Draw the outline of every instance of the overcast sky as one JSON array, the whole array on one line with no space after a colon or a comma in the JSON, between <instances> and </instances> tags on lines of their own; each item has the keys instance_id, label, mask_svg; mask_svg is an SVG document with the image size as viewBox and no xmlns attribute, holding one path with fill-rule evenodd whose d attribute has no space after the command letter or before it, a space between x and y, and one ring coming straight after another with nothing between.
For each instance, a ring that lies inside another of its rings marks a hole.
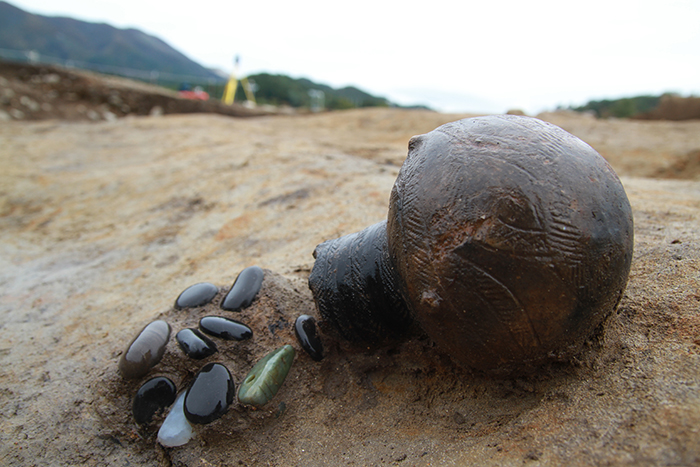
<instances>
[{"instance_id":1,"label":"overcast sky","mask_svg":"<svg viewBox=\"0 0 700 467\"><path fill-rule=\"evenodd\" d=\"M406 1L358 0L343 2L304 0L272 0L268 1L202 0L188 2L151 0L8 0L12 4L30 12L50 16L67 16L91 22L104 22L120 28L133 27L160 38L202 65L231 71L234 55L240 55L242 73L272 72L307 78L336 87L352 85L402 104L422 103L447 112L502 112L515 107L532 114L561 105L581 104L594 99L672 92L700 95L700 0L592 0L572 2L564 0Z\"/></svg>"}]
</instances>

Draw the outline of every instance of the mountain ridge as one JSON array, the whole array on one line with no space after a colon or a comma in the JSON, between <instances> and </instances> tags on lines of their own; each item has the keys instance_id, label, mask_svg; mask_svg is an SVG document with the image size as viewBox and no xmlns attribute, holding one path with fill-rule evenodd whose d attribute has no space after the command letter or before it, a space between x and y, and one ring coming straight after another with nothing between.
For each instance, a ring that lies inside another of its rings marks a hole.
<instances>
[{"instance_id":1,"label":"mountain ridge","mask_svg":"<svg viewBox=\"0 0 700 467\"><path fill-rule=\"evenodd\" d=\"M220 76L189 58L169 45L165 41L134 28L120 29L105 23L94 23L61 16L44 16L27 12L4 1L0 1L0 48L15 50L31 50L40 54L66 60L80 61L92 65L121 67L147 71L153 70L208 79L223 80Z\"/></svg>"}]
</instances>

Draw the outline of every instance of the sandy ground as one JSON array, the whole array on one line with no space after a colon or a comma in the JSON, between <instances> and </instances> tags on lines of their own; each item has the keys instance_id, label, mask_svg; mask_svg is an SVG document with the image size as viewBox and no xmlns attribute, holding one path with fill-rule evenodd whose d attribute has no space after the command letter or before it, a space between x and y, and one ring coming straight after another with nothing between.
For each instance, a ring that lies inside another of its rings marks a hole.
<instances>
[{"instance_id":1,"label":"sandy ground","mask_svg":"<svg viewBox=\"0 0 700 467\"><path fill-rule=\"evenodd\" d=\"M700 185L693 157L700 148L700 122L601 121L565 113L541 116L576 134L599 150L622 176L635 216L635 253L629 285L618 310L571 364L552 365L528 377L497 379L457 368L422 336L374 349L354 348L324 332L327 357L318 364L299 349L290 326L299 313L316 313L305 281L314 262L311 253L318 242L356 231L385 218L390 190L406 152L408 138L463 116L376 108L318 115L240 119L211 115L129 117L109 122L3 122L0 126L0 253L0 465L404 465L695 465L700 463ZM262 292L253 306L235 317L254 328L252 341L219 345L220 353L200 362L187 361L172 339L163 360L148 376L167 375L183 388L205 361L227 363L238 385L256 358L286 342L298 349L293 369L278 396L257 412L236 405L220 420L200 429L189 445L165 450L154 441L158 423L140 429L130 416L131 397L142 381L125 382L117 375L117 359L135 333L157 316L168 320L175 331L195 324L207 310L177 312L170 307L180 292L189 285L206 280L228 288L240 270L255 263L267 270Z\"/></svg>"}]
</instances>

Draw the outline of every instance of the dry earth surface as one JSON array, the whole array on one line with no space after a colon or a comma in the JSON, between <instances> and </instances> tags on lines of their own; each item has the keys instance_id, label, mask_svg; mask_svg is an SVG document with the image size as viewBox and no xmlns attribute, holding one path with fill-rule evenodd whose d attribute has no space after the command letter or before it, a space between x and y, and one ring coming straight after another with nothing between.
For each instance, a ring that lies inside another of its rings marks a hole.
<instances>
[{"instance_id":1,"label":"dry earth surface","mask_svg":"<svg viewBox=\"0 0 700 467\"><path fill-rule=\"evenodd\" d=\"M386 217L389 194L411 136L464 116L415 111L371 109L302 116L281 116L240 119L210 114L128 118L93 123L56 120L0 123L0 225L3 233L0 242L0 465L308 465L697 465L700 461L700 182L696 155L700 149L700 122L600 121L567 113L540 116L583 138L606 157L621 176L635 213L635 254L629 284L621 305L573 362L545 367L535 375L499 379L458 368L423 336L371 349L353 347L324 332L325 360L315 363L300 348L290 328L297 314L316 314L306 283L316 243L359 230ZM160 316L176 330L196 325L199 317L217 308L175 312L171 304L185 287L204 280L221 285L222 294L244 267L256 264L267 270L262 291L252 306L235 317L252 326L253 340L219 345L220 352L204 361L187 361L172 338L163 360L148 376L167 375L183 388L205 361L225 362L239 384L254 361L270 350L288 342L297 348L295 363L279 394L268 406L255 411L236 405L220 420L198 429L194 439L182 448L162 448L156 441L157 423L139 428L130 414L132 396L142 381L126 382L117 374L117 360L132 337L147 323Z\"/></svg>"}]
</instances>

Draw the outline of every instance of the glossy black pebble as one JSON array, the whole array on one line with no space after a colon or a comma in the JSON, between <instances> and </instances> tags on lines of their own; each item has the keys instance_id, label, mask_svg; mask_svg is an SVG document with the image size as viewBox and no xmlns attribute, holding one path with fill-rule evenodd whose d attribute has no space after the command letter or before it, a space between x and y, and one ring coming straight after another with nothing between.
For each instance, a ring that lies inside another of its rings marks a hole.
<instances>
[{"instance_id":1,"label":"glossy black pebble","mask_svg":"<svg viewBox=\"0 0 700 467\"><path fill-rule=\"evenodd\" d=\"M185 415L190 422L198 424L207 424L219 418L226 413L234 399L235 391L235 385L229 370L223 365L219 363L208 363L200 370L186 394L184 404Z\"/></svg>"},{"instance_id":2,"label":"glossy black pebble","mask_svg":"<svg viewBox=\"0 0 700 467\"><path fill-rule=\"evenodd\" d=\"M174 306L177 309L190 308L202 306L210 303L219 291L218 287L216 285L206 282L194 284L183 291L178 297Z\"/></svg>"},{"instance_id":3,"label":"glossy black pebble","mask_svg":"<svg viewBox=\"0 0 700 467\"><path fill-rule=\"evenodd\" d=\"M323 347L322 342L318 334L315 320L312 316L306 315L301 315L296 319L294 328L298 340L303 349L310 355L313 360L320 361L323 359Z\"/></svg>"},{"instance_id":4,"label":"glossy black pebble","mask_svg":"<svg viewBox=\"0 0 700 467\"><path fill-rule=\"evenodd\" d=\"M200 329L204 332L209 335L227 340L235 340L239 341L248 339L252 337L252 330L247 326L237 321L218 316L206 316L201 319L199 323Z\"/></svg>"},{"instance_id":5,"label":"glossy black pebble","mask_svg":"<svg viewBox=\"0 0 700 467\"><path fill-rule=\"evenodd\" d=\"M134 379L139 378L147 374L149 370L159 362L163 355L170 336L171 329L168 323L162 320L156 320L147 325L131 342L120 358L118 365L119 370L122 376L126 379Z\"/></svg>"},{"instance_id":6,"label":"glossy black pebble","mask_svg":"<svg viewBox=\"0 0 700 467\"><path fill-rule=\"evenodd\" d=\"M157 412L171 405L175 400L177 391L174 383L169 379L165 377L156 377L149 380L141 386L134 397L132 410L135 421L139 424L149 423Z\"/></svg>"},{"instance_id":7,"label":"glossy black pebble","mask_svg":"<svg viewBox=\"0 0 700 467\"><path fill-rule=\"evenodd\" d=\"M243 308L250 306L262 285L264 274L263 270L257 266L251 266L241 271L227 294L222 301L221 308L230 311L237 311Z\"/></svg>"},{"instance_id":8,"label":"glossy black pebble","mask_svg":"<svg viewBox=\"0 0 700 467\"><path fill-rule=\"evenodd\" d=\"M180 347L187 356L194 359L202 359L212 355L218 351L217 347L215 343L205 336L199 331L195 329L188 328L180 331L176 334L176 339Z\"/></svg>"}]
</instances>

